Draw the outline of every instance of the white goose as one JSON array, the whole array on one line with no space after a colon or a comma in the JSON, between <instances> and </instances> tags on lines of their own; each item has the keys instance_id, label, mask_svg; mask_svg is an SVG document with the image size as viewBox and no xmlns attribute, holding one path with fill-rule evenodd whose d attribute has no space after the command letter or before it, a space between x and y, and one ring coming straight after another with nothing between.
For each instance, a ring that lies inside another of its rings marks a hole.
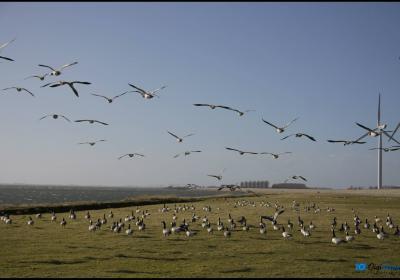
<instances>
[{"instance_id":1,"label":"white goose","mask_svg":"<svg viewBox=\"0 0 400 280\"><path fill-rule=\"evenodd\" d=\"M184 142L183 141L183 139L187 137L189 137L195 135L194 133L191 133L182 137L180 137L169 131L167 131L170 135L176 138L178 143Z\"/></svg>"},{"instance_id":2,"label":"white goose","mask_svg":"<svg viewBox=\"0 0 400 280\"><path fill-rule=\"evenodd\" d=\"M165 221L160 222L163 224L163 228L162 233L164 237L166 237L171 234L171 230L166 228L166 224Z\"/></svg>"},{"instance_id":3,"label":"white goose","mask_svg":"<svg viewBox=\"0 0 400 280\"><path fill-rule=\"evenodd\" d=\"M133 230L131 228L131 224L129 224L128 227L128 229L124 232L128 235L132 235L133 234Z\"/></svg>"},{"instance_id":4,"label":"white goose","mask_svg":"<svg viewBox=\"0 0 400 280\"><path fill-rule=\"evenodd\" d=\"M290 233L286 231L284 226L282 226L282 234L283 238L287 239L291 239L292 238L292 234L290 234Z\"/></svg>"},{"instance_id":5,"label":"white goose","mask_svg":"<svg viewBox=\"0 0 400 280\"><path fill-rule=\"evenodd\" d=\"M332 229L332 240L331 238L332 243L336 245L346 242L346 241L340 238L336 237L336 235L334 229Z\"/></svg>"},{"instance_id":6,"label":"white goose","mask_svg":"<svg viewBox=\"0 0 400 280\"><path fill-rule=\"evenodd\" d=\"M278 134L279 133L283 133L288 126L298 119L299 118L296 118L291 121L284 126L282 127L278 127L275 125L271 123L266 121L262 118L262 121L275 128Z\"/></svg>"},{"instance_id":7,"label":"white goose","mask_svg":"<svg viewBox=\"0 0 400 280\"><path fill-rule=\"evenodd\" d=\"M139 93L143 98L148 99L152 99L154 96L159 97L159 96L155 94L157 92L167 87L165 86L163 86L155 90L151 91L146 91L132 84L129 84L129 85L137 90L133 91Z\"/></svg>"},{"instance_id":8,"label":"white goose","mask_svg":"<svg viewBox=\"0 0 400 280\"><path fill-rule=\"evenodd\" d=\"M78 62L74 62L72 63L66 64L62 66L58 69L53 68L53 67L41 64L40 64L37 66L44 67L48 68L52 70L52 72L48 73L53 76L58 76L62 74L61 71L62 70L67 67L72 66L78 64Z\"/></svg>"}]
</instances>

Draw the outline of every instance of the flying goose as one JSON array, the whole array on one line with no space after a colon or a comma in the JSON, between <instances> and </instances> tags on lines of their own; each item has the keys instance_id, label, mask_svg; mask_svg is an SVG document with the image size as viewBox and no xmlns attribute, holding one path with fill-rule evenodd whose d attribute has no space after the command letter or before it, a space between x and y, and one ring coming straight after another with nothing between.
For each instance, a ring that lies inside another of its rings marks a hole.
<instances>
[{"instance_id":1,"label":"flying goose","mask_svg":"<svg viewBox=\"0 0 400 280\"><path fill-rule=\"evenodd\" d=\"M327 142L334 143L343 143L344 146L352 144L365 144L366 142L357 141L345 140L327 140Z\"/></svg>"},{"instance_id":2,"label":"flying goose","mask_svg":"<svg viewBox=\"0 0 400 280\"><path fill-rule=\"evenodd\" d=\"M75 120L75 122L89 122L91 124L95 123L99 123L103 125L108 125L107 123L95 120L83 119L81 120Z\"/></svg>"},{"instance_id":3,"label":"flying goose","mask_svg":"<svg viewBox=\"0 0 400 280\"><path fill-rule=\"evenodd\" d=\"M272 155L274 159L278 159L280 155L286 154L290 154L293 152L285 152L277 154L267 152L263 152L258 154L267 154Z\"/></svg>"},{"instance_id":4,"label":"flying goose","mask_svg":"<svg viewBox=\"0 0 400 280\"><path fill-rule=\"evenodd\" d=\"M317 140L313 137L307 134L303 133L298 133L294 134L291 134L280 139L281 140L282 140L286 139L292 136L299 137L305 136L306 137L313 141L315 141Z\"/></svg>"},{"instance_id":5,"label":"flying goose","mask_svg":"<svg viewBox=\"0 0 400 280\"><path fill-rule=\"evenodd\" d=\"M372 148L368 150L383 150L384 152L395 151L399 150L400 148L400 147L390 147L386 148Z\"/></svg>"},{"instance_id":6,"label":"flying goose","mask_svg":"<svg viewBox=\"0 0 400 280\"><path fill-rule=\"evenodd\" d=\"M261 216L262 221L264 219L265 219L269 220L274 223L275 222L277 221L278 216L282 214L285 210L283 209L279 209L278 211L277 209L273 216Z\"/></svg>"},{"instance_id":7,"label":"flying goose","mask_svg":"<svg viewBox=\"0 0 400 280\"><path fill-rule=\"evenodd\" d=\"M115 99L122 96L126 94L127 93L132 92L134 91L127 91L123 93L115 96L111 98L108 97L103 95L95 94L91 94L94 96L101 97L107 100L109 102L107 103L112 103L114 100Z\"/></svg>"},{"instance_id":8,"label":"flying goose","mask_svg":"<svg viewBox=\"0 0 400 280\"><path fill-rule=\"evenodd\" d=\"M42 81L43 81L48 74L47 73L43 75L32 75L28 77L27 76L24 80L31 78L37 78Z\"/></svg>"},{"instance_id":9,"label":"flying goose","mask_svg":"<svg viewBox=\"0 0 400 280\"><path fill-rule=\"evenodd\" d=\"M52 119L58 119L58 117L61 117L65 119L66 121L70 122L70 120L66 117L62 115L58 114L48 114L50 115L46 115L40 118L39 120L41 120L47 117L51 117L50 116L54 118Z\"/></svg>"},{"instance_id":10,"label":"flying goose","mask_svg":"<svg viewBox=\"0 0 400 280\"><path fill-rule=\"evenodd\" d=\"M0 51L4 48L9 44L13 42L14 40L15 42L15 38L10 41L5 43L0 46ZM0 57L0 58L6 60L11 61L15 61L12 59L7 57L1 56Z\"/></svg>"},{"instance_id":11,"label":"flying goose","mask_svg":"<svg viewBox=\"0 0 400 280\"><path fill-rule=\"evenodd\" d=\"M27 92L34 97L36 96L31 92L25 88L19 87L10 87L8 88L1 89L3 90L16 89L17 91L18 92L25 91Z\"/></svg>"},{"instance_id":12,"label":"flying goose","mask_svg":"<svg viewBox=\"0 0 400 280\"><path fill-rule=\"evenodd\" d=\"M231 184L233 185L222 185L218 188L218 192L219 191L225 188L231 189L229 190L231 191L235 191L237 189L241 189L240 186L236 185Z\"/></svg>"},{"instance_id":13,"label":"flying goose","mask_svg":"<svg viewBox=\"0 0 400 280\"><path fill-rule=\"evenodd\" d=\"M221 108L237 112L240 115L238 116L243 116L245 112L246 113L252 111L256 111L254 110L248 110L242 111L235 109L232 108L227 106L219 106L217 107Z\"/></svg>"},{"instance_id":14,"label":"flying goose","mask_svg":"<svg viewBox=\"0 0 400 280\"><path fill-rule=\"evenodd\" d=\"M108 141L103 139L102 140L98 140L93 142L87 142L77 143L80 144L88 144L92 146L93 146L98 142Z\"/></svg>"},{"instance_id":15,"label":"flying goose","mask_svg":"<svg viewBox=\"0 0 400 280\"><path fill-rule=\"evenodd\" d=\"M183 153L175 155L174 158L176 158L180 156L182 154L186 156L190 155L191 153L198 152L202 152L199 150L196 150L192 151L186 151Z\"/></svg>"},{"instance_id":16,"label":"flying goose","mask_svg":"<svg viewBox=\"0 0 400 280\"><path fill-rule=\"evenodd\" d=\"M225 147L225 149L233 151L239 152L240 155L244 155L245 153L252 154L257 154L259 153L251 152L247 152L236 149L231 148L227 147Z\"/></svg>"},{"instance_id":17,"label":"flying goose","mask_svg":"<svg viewBox=\"0 0 400 280\"><path fill-rule=\"evenodd\" d=\"M53 87L57 87L65 85L68 85L73 91L76 96L79 97L79 93L78 92L74 86L74 84L83 84L88 85L92 84L90 82L74 81L69 82L67 81L57 81L59 82L48 83L40 87L45 87L49 86L53 88Z\"/></svg>"},{"instance_id":18,"label":"flying goose","mask_svg":"<svg viewBox=\"0 0 400 280\"><path fill-rule=\"evenodd\" d=\"M222 175L223 174L219 175L208 174L207 176L216 178L217 180L221 181L222 179ZM224 168L221 173L225 173L223 172L227 169L225 168Z\"/></svg>"},{"instance_id":19,"label":"flying goose","mask_svg":"<svg viewBox=\"0 0 400 280\"><path fill-rule=\"evenodd\" d=\"M62 66L58 69L54 69L53 67L41 64L40 64L37 66L44 67L48 68L52 70L52 72L48 73L53 76L57 76L61 75L61 70L65 69L64 68L78 64L78 62L74 62L72 63L66 64Z\"/></svg>"},{"instance_id":20,"label":"flying goose","mask_svg":"<svg viewBox=\"0 0 400 280\"><path fill-rule=\"evenodd\" d=\"M368 131L368 132L361 136L356 140L354 141L358 141L361 140L367 136L376 137L382 134L382 133L390 139L391 139L400 145L400 142L399 142L388 134L387 132L391 132L389 131L385 131L386 125L381 125L375 128L376 129L371 129L361 124L356 122L357 125L362 128Z\"/></svg>"},{"instance_id":21,"label":"flying goose","mask_svg":"<svg viewBox=\"0 0 400 280\"><path fill-rule=\"evenodd\" d=\"M136 92L140 94L141 94L142 97L146 99L150 99L154 97L155 96L159 97L159 96L155 94L157 92L167 87L165 86L163 86L155 90L151 91L146 91L132 84L128 84L132 87L136 89L136 90L132 92Z\"/></svg>"},{"instance_id":22,"label":"flying goose","mask_svg":"<svg viewBox=\"0 0 400 280\"><path fill-rule=\"evenodd\" d=\"M289 180L292 179L296 180L297 179L302 179L302 180L307 182L307 179L304 177L300 175L294 175L284 181L285 183Z\"/></svg>"},{"instance_id":23,"label":"flying goose","mask_svg":"<svg viewBox=\"0 0 400 280\"><path fill-rule=\"evenodd\" d=\"M214 111L214 109L222 106L219 105L205 104L192 104L195 106L207 106L211 108L209 109L213 109Z\"/></svg>"},{"instance_id":24,"label":"flying goose","mask_svg":"<svg viewBox=\"0 0 400 280\"><path fill-rule=\"evenodd\" d=\"M118 158L119 160L124 157L127 156L129 156L131 158L135 156L135 155L143 157L146 157L144 155L136 153L129 153L131 154L126 154L119 157Z\"/></svg>"},{"instance_id":25,"label":"flying goose","mask_svg":"<svg viewBox=\"0 0 400 280\"><path fill-rule=\"evenodd\" d=\"M298 117L294 119L288 123L284 126L282 127L278 127L275 125L269 122L268 122L262 118L262 121L275 128L278 133L283 133L288 126L298 119Z\"/></svg>"},{"instance_id":26,"label":"flying goose","mask_svg":"<svg viewBox=\"0 0 400 280\"><path fill-rule=\"evenodd\" d=\"M167 131L169 134L176 138L178 143L180 143L184 140L182 139L188 137L195 135L193 133L186 135L181 138L182 137L179 137L176 135L168 131Z\"/></svg>"}]
</instances>

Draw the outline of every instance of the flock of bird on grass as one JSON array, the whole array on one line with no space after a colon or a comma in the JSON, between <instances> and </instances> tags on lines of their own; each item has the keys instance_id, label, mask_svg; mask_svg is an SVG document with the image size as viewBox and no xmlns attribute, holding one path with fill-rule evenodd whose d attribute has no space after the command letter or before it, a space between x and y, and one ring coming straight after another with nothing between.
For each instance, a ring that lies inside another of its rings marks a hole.
<instances>
[{"instance_id":1,"label":"flock of bird on grass","mask_svg":"<svg viewBox=\"0 0 400 280\"><path fill-rule=\"evenodd\" d=\"M191 222L194 223L201 219L201 226L211 235L214 230L207 216L202 219L194 214L195 207L185 205L177 207L175 206L170 229L162 220L162 235L166 237L171 234L185 233L187 237L191 237L197 233L189 229L189 224L184 218L181 224L177 225L177 213L184 211L193 211ZM260 216L259 230L260 234L267 234L267 228L265 220L271 221L273 230L282 231L282 238L289 239L293 237L294 224L288 219L286 226L277 222L278 218L286 209L282 206L275 204L275 213L271 216ZM147 211L142 211L138 208L135 213L142 214L136 217L133 212L125 217L113 222L110 230L119 234L124 228L127 235L133 235L133 230L130 223L135 221L139 231L146 230L145 219L151 214ZM386 125L382 125L372 128L356 123L360 127L368 131L356 140L326 140L331 143L341 143L345 145L364 144L361 140L368 136L374 137L384 135L398 144L400 144L394 137L399 128L400 122L393 131L386 131ZM229 238L239 222L244 232L250 229L244 216L235 221L229 213L227 223L223 223L220 216L216 225L217 231L222 231L225 237ZM354 236L350 235L350 227L346 221L339 229L335 217L331 223L332 243L337 244L354 240ZM151 91L145 90L129 83L133 90L126 91L113 97L109 97L97 94L92 94L93 96L105 99L108 103L112 103L118 98L133 92L140 94L145 99L151 99L158 96L157 92L166 88L166 85ZM59 77L66 68L79 64L74 62L56 68L42 64L37 65L52 71L41 75L33 75L26 78L36 78L43 82L48 77ZM82 81L61 81L45 83L42 87L54 88L67 85L75 96L80 97L76 85L90 85L90 82ZM372 227L366 218L362 227L375 233L377 238L381 240L389 236L376 216ZM255 155L270 155L275 159L292 152L277 153L245 151L225 146L226 150L236 152L242 155L248 154ZM255 110L240 110L226 106L201 103L195 103L195 107L208 107L212 110L219 108L236 112L240 116ZM106 215L94 222L88 211L85 217L89 222L89 232L98 230L107 223ZM302 219L298 215L298 229L304 237L310 237L316 226L310 221L309 225L305 225ZM275 129L278 134L285 132L288 127L299 118L296 118L281 127L262 119L263 122ZM399 227L394 225L389 213L385 222L388 230L394 230L394 235L400 236ZM297 138L305 137L311 141L318 141L312 136L301 131L281 138L282 141L293 136ZM3 91L14 90L18 92L25 92L35 98L35 94L29 90L18 85L2 89ZM361 219L354 213L355 236L361 234ZM59 114L49 114L38 119L40 120L50 117L54 119L62 118L66 121L71 122L66 116ZM256 207L256 203L244 200L235 202L234 208L250 205ZM188 134L181 137L172 132L166 131L181 144L185 138L195 135L192 133ZM105 126L109 123L92 119L81 119L74 122L87 122L91 124L97 123ZM305 206L306 212L313 211L317 214L322 210L314 204ZM218 190L226 188L232 191L240 189L239 185L221 185ZM144 157L145 155L137 153L127 153L117 158L131 157ZM199 150L191 150L175 155L174 159L182 155L187 156L193 153L203 152ZM306 177L299 175L291 175L285 182L291 179L307 181ZM8 225L12 223L10 216L6 214L1 216L1 220ZM93 146L97 143L107 141L104 139L88 142L82 142L77 144L87 144ZM400 145L382 149L386 152L400 150ZM208 176L221 181L223 175L208 174ZM293 200L292 209L298 212L300 205ZM0 52L7 46L15 40L14 39L0 46ZM345 238L340 238L335 235L337 231L345 233ZM76 220L76 213L71 210L69 219ZM160 212L165 213L172 210L164 205ZM60 223L63 228L67 225L67 220L63 217ZM53 211L50 221L57 221L57 216ZM261 202L260 207L272 207L269 203ZM15 61L8 57L0 56L0 60ZM35 223L30 216L27 224L31 226ZM207 212L211 212L211 207L207 206L202 209ZM114 216L111 211L108 217L113 220ZM188 184L188 187L196 187L196 184ZM331 208L327 208L328 213L335 210ZM37 218L41 218L42 214L37 214ZM125 222L129 224L125 230ZM387 132L392 132L391 136Z\"/></svg>"},{"instance_id":2,"label":"flock of bird on grass","mask_svg":"<svg viewBox=\"0 0 400 280\"><path fill-rule=\"evenodd\" d=\"M331 143L343 143L344 145L359 144L366 144L360 140L368 136L375 137L382 134L389 138L389 142L392 140L398 144L399 146L392 146L381 149L385 152L390 152L400 150L400 144L394 137L400 126L400 121L396 128L393 130L391 135L388 134L389 131L385 130L386 125L381 125L371 129L359 123L355 123L367 132L355 140L326 140ZM112 103L116 99L133 92L140 94L145 99L151 99L160 96L155 93L166 88L166 85L151 91L142 89L132 84L128 83L133 89L112 97L96 94L91 95L105 99L108 103ZM41 75L32 75L24 79L36 78L43 82L47 77L59 77L65 69L79 63L76 60L75 62L66 64L58 68L42 64L37 65L40 67L45 68L51 71ZM40 87L49 87L53 88L67 85L72 91L77 98L80 94L74 85L90 85L90 82L82 81L67 81L62 80L54 82L49 82ZM284 152L280 153L244 151L239 149L229 147L225 147L226 150L236 152L242 155L248 154L253 155L270 155L273 159L277 159L283 155L290 154L293 152ZM242 116L246 113L256 110L246 110L242 111L228 106L199 103L194 104L195 107L208 107L213 110L219 108L235 112ZM289 126L299 118L296 118L281 127L267 121L262 118L262 121L275 129L278 134L284 133ZM293 136L297 138L305 137L311 141L318 141L312 136L302 132L298 132L282 137L281 141ZM25 92L33 97L35 96L31 91L23 87L17 86L14 86L2 89L3 91L14 90L18 92ZM86 122L90 124L100 124L106 126L110 124L102 121L91 119L79 119L74 122L81 123ZM60 114L48 114L38 120L42 120L49 117L55 119L62 118L68 122L72 122L69 118ZM167 130L167 133L176 139L178 143L182 143L184 139L194 135L194 132L181 137ZM190 150L175 155L173 158L177 158L181 156L189 156L190 154L203 152L200 150ZM130 158L137 157L145 157L145 154L135 153L128 153L118 157L119 160L127 156ZM299 179L307 183L307 179L303 176L299 175L291 175L284 181L285 183L289 180L295 180ZM226 188L232 191L242 188L237 185L233 184L231 185L221 185L220 190ZM94 140L96 141L79 142L80 145L86 144L92 146L98 143L107 141L106 139ZM7 46L16 40L14 39L0 46L0 52ZM222 179L222 175L207 175L215 178L220 182ZM196 184L187 184L186 187L190 189L198 187ZM8 57L0 56L0 60L15 61ZM379 149L373 148L369 150Z\"/></svg>"},{"instance_id":3,"label":"flock of bird on grass","mask_svg":"<svg viewBox=\"0 0 400 280\"><path fill-rule=\"evenodd\" d=\"M199 233L199 230L192 230L193 226L201 226L209 235L219 231L225 238L229 238L234 232L241 231L247 232L256 226L248 224L245 216L241 216L237 219L233 218L229 211L227 217L221 217L221 208L216 208L219 218L212 223L206 215L214 212L210 205L204 206L201 211L205 212L203 219L196 214L196 208L193 204L190 206L185 204L176 206L172 209L165 204L157 210L163 216L161 220L160 233L165 238L172 234L177 235L182 234L189 238L194 236ZM281 233L283 239L291 239L296 235L305 238L310 238L317 229L317 226L311 220L306 224L300 216L301 209L306 213L317 215L322 213L321 207L314 203L305 203L302 205L298 202L292 200L292 205L287 208L278 202L272 203L262 200L257 203L251 200L239 199L232 204L233 208L257 207L264 208L270 208L274 211L274 215L260 215L258 228L261 235L267 235L267 221L271 222L271 230ZM330 227L332 234L331 242L336 245L354 241L363 231L364 235L375 234L377 239L382 240L388 238L390 235L400 237L399 226L394 224L392 217L388 213L384 225L381 219L375 215L372 226L367 217L363 218L364 223L354 209L352 208L354 228L354 234L351 234L351 227L347 221L339 225L336 217L333 217ZM93 219L88 210L84 218L88 223L88 229L91 233L107 227L106 224L112 224L107 229L114 233L124 233L130 236L134 234L134 229L131 223L136 225L138 233L146 230L146 225L145 220L150 218L151 214L148 210L144 210L137 207L135 211L131 210L125 217L115 217L111 209L108 216L104 213L102 218ZM278 223L279 216L287 210L294 212L297 217L297 225L296 227L290 219L285 223ZM0 218L5 224L13 224L12 220L8 214L3 214ZM189 217L182 212L189 212L191 215L190 222L183 218L179 224L178 219L178 215ZM77 219L77 213L71 208L69 215L71 222ZM57 214L53 211L51 215L51 223L57 222ZM326 207L325 211L334 215L335 209L331 207ZM26 224L33 226L35 222L30 215ZM63 228L67 226L67 220L63 217L60 224ZM42 213L35 214L37 219L43 219ZM166 221L167 214L171 220L168 227ZM343 238L336 236L337 231L342 234ZM226 223L221 220L227 218ZM112 221L108 222L107 217Z\"/></svg>"}]
</instances>

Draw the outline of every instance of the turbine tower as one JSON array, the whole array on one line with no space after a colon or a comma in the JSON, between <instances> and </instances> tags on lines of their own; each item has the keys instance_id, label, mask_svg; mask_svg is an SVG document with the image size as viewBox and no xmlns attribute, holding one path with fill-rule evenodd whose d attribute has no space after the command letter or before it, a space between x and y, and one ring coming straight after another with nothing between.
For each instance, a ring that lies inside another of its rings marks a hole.
<instances>
[{"instance_id":1,"label":"turbine tower","mask_svg":"<svg viewBox=\"0 0 400 280\"><path fill-rule=\"evenodd\" d=\"M382 133L379 134L378 145L378 184L377 186L378 190L381 189L382 185ZM378 106L378 110L377 127L380 127L381 123L381 117L380 102L380 98L381 96L379 92Z\"/></svg>"}]
</instances>

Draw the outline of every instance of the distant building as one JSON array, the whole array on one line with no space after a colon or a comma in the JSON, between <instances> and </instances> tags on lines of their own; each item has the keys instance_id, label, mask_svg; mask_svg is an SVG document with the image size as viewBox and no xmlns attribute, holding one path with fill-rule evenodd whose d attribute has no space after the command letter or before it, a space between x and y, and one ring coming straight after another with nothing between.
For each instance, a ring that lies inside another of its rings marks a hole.
<instances>
[{"instance_id":1,"label":"distant building","mask_svg":"<svg viewBox=\"0 0 400 280\"><path fill-rule=\"evenodd\" d=\"M263 181L245 181L240 183L240 187L243 188L269 188L269 181L265 180Z\"/></svg>"},{"instance_id":2,"label":"distant building","mask_svg":"<svg viewBox=\"0 0 400 280\"><path fill-rule=\"evenodd\" d=\"M277 183L279 184L275 184L270 188L290 189L305 189L307 188L305 184L297 183Z\"/></svg>"}]
</instances>

